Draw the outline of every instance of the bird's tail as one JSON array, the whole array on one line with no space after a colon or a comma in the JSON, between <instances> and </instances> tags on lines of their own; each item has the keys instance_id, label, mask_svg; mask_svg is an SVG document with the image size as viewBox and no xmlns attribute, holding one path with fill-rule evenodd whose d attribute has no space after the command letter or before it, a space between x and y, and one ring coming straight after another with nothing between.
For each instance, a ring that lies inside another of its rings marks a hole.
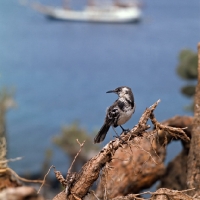
<instances>
[{"instance_id":1,"label":"bird's tail","mask_svg":"<svg viewBox=\"0 0 200 200\"><path fill-rule=\"evenodd\" d=\"M105 123L103 124L105 125L103 125L98 133L94 139L94 143L99 143L103 141L104 140L107 133L110 127L110 126Z\"/></svg>"}]
</instances>

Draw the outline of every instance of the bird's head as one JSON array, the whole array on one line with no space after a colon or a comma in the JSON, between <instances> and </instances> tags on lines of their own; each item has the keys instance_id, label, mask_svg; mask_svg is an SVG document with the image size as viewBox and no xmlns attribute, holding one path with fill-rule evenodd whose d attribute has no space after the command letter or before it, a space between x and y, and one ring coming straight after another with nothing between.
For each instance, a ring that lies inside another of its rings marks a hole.
<instances>
[{"instance_id":1,"label":"bird's head","mask_svg":"<svg viewBox=\"0 0 200 200\"><path fill-rule=\"evenodd\" d=\"M133 98L133 96L131 88L130 88L126 86L123 86L119 87L114 90L107 91L106 93L115 93L121 98L127 98L128 99Z\"/></svg>"}]
</instances>

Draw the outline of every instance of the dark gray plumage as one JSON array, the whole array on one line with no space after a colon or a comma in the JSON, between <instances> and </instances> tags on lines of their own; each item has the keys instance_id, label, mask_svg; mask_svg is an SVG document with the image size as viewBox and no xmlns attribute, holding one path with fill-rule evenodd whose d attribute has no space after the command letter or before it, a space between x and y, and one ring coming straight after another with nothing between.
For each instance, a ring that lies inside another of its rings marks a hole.
<instances>
[{"instance_id":1,"label":"dark gray plumage","mask_svg":"<svg viewBox=\"0 0 200 200\"><path fill-rule=\"evenodd\" d=\"M102 142L105 138L108 131L110 127L111 126L115 127L120 126L124 132L124 130L123 127L121 125L127 122L131 117L135 110L135 106L133 92L132 94L131 88L130 88L126 86L121 86L123 87L119 87L114 90L109 91L106 93L115 93L118 95L118 99L107 109L105 120L103 125L98 133L94 139L94 143L98 143Z\"/></svg>"}]
</instances>

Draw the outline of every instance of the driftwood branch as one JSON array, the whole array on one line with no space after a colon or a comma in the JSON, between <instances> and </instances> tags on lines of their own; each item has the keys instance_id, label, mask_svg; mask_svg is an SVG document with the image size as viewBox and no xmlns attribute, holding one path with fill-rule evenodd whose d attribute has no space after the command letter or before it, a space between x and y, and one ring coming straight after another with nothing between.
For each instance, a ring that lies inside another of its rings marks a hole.
<instances>
[{"instance_id":1,"label":"driftwood branch","mask_svg":"<svg viewBox=\"0 0 200 200\"><path fill-rule=\"evenodd\" d=\"M174 190L170 190L165 188L161 188L154 192L146 192L138 194L131 194L126 196L118 197L117 197L111 200L144 200L143 198L139 197L140 195L147 194L151 194L151 198L149 200L182 200L194 200L196 199L189 196L186 194L184 193L193 190L194 190L194 188L186 190L180 191Z\"/></svg>"},{"instance_id":2,"label":"driftwood branch","mask_svg":"<svg viewBox=\"0 0 200 200\"><path fill-rule=\"evenodd\" d=\"M156 107L158 105L159 101L149 108L146 109L146 110L140 119L138 125L133 128L130 132L132 134L121 135L121 139L117 138L114 140L109 142L96 156L91 159L84 165L79 173L78 172L77 179L73 182L75 182L72 187L70 192L71 194L67 197L70 199L75 199L76 197L83 198L88 192L93 183L97 180L100 174L101 169L102 169L108 161L108 163L112 160L114 153L115 155L115 151L123 145L122 142L123 140L123 143L130 140L149 128L150 128L150 126L146 124L148 120L150 115ZM56 197L53 199L57 199L57 195Z\"/></svg>"},{"instance_id":3,"label":"driftwood branch","mask_svg":"<svg viewBox=\"0 0 200 200\"><path fill-rule=\"evenodd\" d=\"M33 187L23 186L18 187L20 186L16 187L11 187L7 188L0 192L0 200L45 200L41 195L37 194L36 190Z\"/></svg>"},{"instance_id":4,"label":"driftwood branch","mask_svg":"<svg viewBox=\"0 0 200 200\"><path fill-rule=\"evenodd\" d=\"M158 130L164 129L174 136L179 137L187 142L189 139L183 132L183 130L178 128L173 128L161 125L154 117L153 112L157 106L160 101L159 99L158 101L148 108L145 111L141 117L137 125L132 128L129 133L123 134L118 138L109 142L96 156L91 159L84 165L79 173L75 173L73 181L71 185L72 185L68 194L68 196L64 191L54 197L54 200L75 199L81 199L86 196L89 190L92 185L98 178L102 169L106 164L111 162L114 159L116 151L123 148L128 145L129 147L130 142L136 142L138 141L147 134L146 130L147 130L151 127L146 122L150 119L155 126L155 129Z\"/></svg>"},{"instance_id":5,"label":"driftwood branch","mask_svg":"<svg viewBox=\"0 0 200 200\"><path fill-rule=\"evenodd\" d=\"M186 163L190 146L190 142L186 142L182 141L181 140L183 149L182 150L173 160L169 162L164 175L159 179L160 183L159 187L171 189L176 190L184 190L188 188L187 185L187 177L186 179L187 173L187 167ZM188 128L184 130L187 135L187 136L191 138L192 125L193 121L193 117L189 116L175 116L161 123L168 126L178 127L182 128L184 127L188 127ZM168 142L172 141L171 135L163 131L159 133L159 139L160 143L163 143L164 138L166 135Z\"/></svg>"},{"instance_id":6,"label":"driftwood branch","mask_svg":"<svg viewBox=\"0 0 200 200\"><path fill-rule=\"evenodd\" d=\"M133 140L129 141L128 145L124 146L116 152L112 160L109 164L112 170L103 170L103 173L100 184L99 182L96 192L96 195L102 200L105 196L105 189L108 200L117 196L123 196L127 195L131 193L137 193L144 189L151 187L155 182L159 180L165 175L168 179L173 180L171 183L167 180L168 188L173 189L173 186L177 186L181 182L182 183L179 188L180 190L185 189L183 181L186 180L183 178L186 172L184 170L185 165L184 160L181 162L183 166L176 168L176 173L169 177L167 173L165 174L166 169L165 168L164 162L166 154L166 146L162 144L166 144L166 145L175 139L173 136L175 134L170 134L170 130L175 131L180 130L179 139L183 136L185 140L184 145L188 147L190 143L185 141L188 141L191 134L191 129L192 117L184 117L176 116L162 123L156 122L157 128L147 132L144 132L142 137L135 137ZM178 180L176 180L177 176L181 175ZM156 120L154 116L154 125ZM188 127L188 130L183 128ZM183 129L185 132L181 133ZM177 163L179 167L181 164ZM175 169L172 171L175 172Z\"/></svg>"},{"instance_id":7,"label":"driftwood branch","mask_svg":"<svg viewBox=\"0 0 200 200\"><path fill-rule=\"evenodd\" d=\"M187 127L182 128L178 128L165 125L158 122L155 117L153 113L150 116L150 118L155 127L155 129L158 129L162 131L162 130L168 132L168 134L169 134L176 139L178 139L178 138L183 140L184 141L190 141L190 139L186 134L184 131L184 129L187 129Z\"/></svg>"},{"instance_id":8,"label":"driftwood branch","mask_svg":"<svg viewBox=\"0 0 200 200\"><path fill-rule=\"evenodd\" d=\"M191 188L195 187L195 190L189 193L192 195L197 194L199 199L200 197L200 153L199 155L200 148L200 43L198 43L198 69L197 67L198 73L198 82L196 86L196 90L194 108L194 117L191 142L188 158L187 163L187 184L189 188Z\"/></svg>"}]
</instances>

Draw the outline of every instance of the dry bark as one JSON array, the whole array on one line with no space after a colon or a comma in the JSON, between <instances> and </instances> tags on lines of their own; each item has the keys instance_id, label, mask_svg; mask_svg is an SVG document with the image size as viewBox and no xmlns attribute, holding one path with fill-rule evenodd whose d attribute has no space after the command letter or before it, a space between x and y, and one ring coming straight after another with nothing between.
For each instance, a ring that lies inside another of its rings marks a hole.
<instances>
[{"instance_id":1,"label":"dry bark","mask_svg":"<svg viewBox=\"0 0 200 200\"><path fill-rule=\"evenodd\" d=\"M19 180L14 176L13 175L11 171L7 169L9 169L10 168L6 168L4 169L0 169L0 191L1 191L6 188L11 187L16 187L21 186L21 184Z\"/></svg>"},{"instance_id":2,"label":"dry bark","mask_svg":"<svg viewBox=\"0 0 200 200\"><path fill-rule=\"evenodd\" d=\"M126 196L118 197L117 197L111 200L144 200L143 198L139 197L142 194L151 194L151 198L148 200L198 200L195 198L191 197L184 193L188 191L188 190L183 191L171 190L165 188L161 188L154 192L146 192L139 194L131 194Z\"/></svg>"},{"instance_id":3,"label":"dry bark","mask_svg":"<svg viewBox=\"0 0 200 200\"><path fill-rule=\"evenodd\" d=\"M190 142L184 143L186 142L182 141L183 146L183 150L168 164L165 174L161 177L160 181L159 188L166 188L176 190L182 190L187 189L187 167L186 163L188 155L190 144ZM176 116L163 122L163 124L175 127L179 127L181 128L188 127L185 131L189 138L190 136L191 138L192 125L193 121L193 117L185 116ZM170 138L169 139L171 142Z\"/></svg>"},{"instance_id":4,"label":"dry bark","mask_svg":"<svg viewBox=\"0 0 200 200\"><path fill-rule=\"evenodd\" d=\"M198 83L196 87L195 101L194 108L194 117L191 142L188 158L187 167L187 183L189 188L195 188L195 190L190 192L191 196L192 195L196 194L200 198L200 153L200 42L198 45Z\"/></svg>"},{"instance_id":5,"label":"dry bark","mask_svg":"<svg viewBox=\"0 0 200 200\"><path fill-rule=\"evenodd\" d=\"M162 122L163 125L168 126L183 128L184 128L184 131L189 138L191 138L191 134L192 130L193 120L194 118L190 116L176 116L174 117L173 117L164 121L165 122ZM167 139L171 141L172 137L172 135L171 135L166 132L167 133L163 133L159 135L160 139L162 136L162 138L166 136L169 138ZM184 145L187 144L187 145L190 144L187 140L186 144L184 140L181 140L181 143L182 141ZM175 139L177 138L172 138ZM186 129L185 126L186 127L187 127Z\"/></svg>"},{"instance_id":6,"label":"dry bark","mask_svg":"<svg viewBox=\"0 0 200 200\"><path fill-rule=\"evenodd\" d=\"M187 189L187 168L186 164L188 153L188 151L184 149L183 149L180 154L173 159L168 165L166 169L165 174L161 177L159 186L158 187L166 188L170 189L179 190Z\"/></svg>"},{"instance_id":7,"label":"dry bark","mask_svg":"<svg viewBox=\"0 0 200 200\"><path fill-rule=\"evenodd\" d=\"M130 193L138 193L143 189L148 188L154 183L161 178L163 184L161 187L164 185L169 186L166 188L177 189L181 190L188 188L185 187L186 181L186 171L185 157L181 156L179 160L173 162L174 166L172 171L172 165L171 163L167 169L167 172L165 172L164 161L166 152L165 145L159 145L165 143L165 138L167 138L166 144L167 143L171 142L173 135L172 135L165 131L159 131L157 139L160 141L157 144L155 139L152 145L146 137L141 138L140 143L137 142L136 144L132 143L131 146L127 146L122 149L117 151L112 162L109 165L111 170L104 168L104 174L103 179L98 186L96 193L99 198L103 198L105 194L105 189L106 187L107 197L112 198L121 195L126 195ZM167 120L162 123L165 126L179 127L182 128L189 127L185 131L189 138L191 135L191 126L193 118L185 116L176 116L172 118ZM183 155L188 154L188 149L184 148ZM153 130L146 135L154 135ZM189 142L185 143L184 141L184 146L188 146ZM174 187L181 183L180 188ZM164 175L164 179L160 177ZM168 176L169 174L173 176ZM150 154L146 153L149 152Z\"/></svg>"},{"instance_id":8,"label":"dry bark","mask_svg":"<svg viewBox=\"0 0 200 200\"><path fill-rule=\"evenodd\" d=\"M12 159L7 159L7 151L6 130L6 122L5 118L6 113L11 107L15 107L16 105L12 97L13 93L12 92L8 92L5 88L0 91L0 200L43 200L43 198L36 194L36 192L33 188L29 187L21 187L22 183L20 180L25 181L29 181L27 180L19 177L13 170L8 167L8 162L17 160L20 158ZM35 182L40 182L38 181L32 181Z\"/></svg>"},{"instance_id":9,"label":"dry bark","mask_svg":"<svg viewBox=\"0 0 200 200\"><path fill-rule=\"evenodd\" d=\"M44 200L44 198L42 196L38 195L35 189L31 187L23 186L22 187L10 188L4 189L0 194L0 200Z\"/></svg>"},{"instance_id":10,"label":"dry bark","mask_svg":"<svg viewBox=\"0 0 200 200\"><path fill-rule=\"evenodd\" d=\"M6 136L6 122L5 117L6 119L6 113L10 108L15 107L16 104L15 103L13 99L13 93L12 91L8 91L6 88L2 88L0 91L0 169L3 169L7 167L7 162L2 162L6 160L7 147Z\"/></svg>"},{"instance_id":11,"label":"dry bark","mask_svg":"<svg viewBox=\"0 0 200 200\"><path fill-rule=\"evenodd\" d=\"M9 170L6 169L8 169L7 164L8 163L7 156L7 149L6 130L6 119L5 121L6 116L6 112L7 112L9 108L13 107L15 104L12 98L12 95L7 92L7 91L2 89L2 91L0 91L0 191L8 187L14 187L19 186L21 185L19 181L13 177Z\"/></svg>"},{"instance_id":12,"label":"dry bark","mask_svg":"<svg viewBox=\"0 0 200 200\"><path fill-rule=\"evenodd\" d=\"M67 191L64 191L55 197L54 196L54 200L75 199L81 199L87 195L92 184L96 181L100 174L100 172L103 167L108 168L108 166L116 155L119 150L129 146L131 149L131 145L136 146L143 151L145 151L148 155L150 159L154 160L152 164L156 166L156 162L152 156L148 150L150 149L144 150L138 142L143 138L146 138L152 145L159 144L150 140L151 138L155 139L158 131L163 130L170 134L174 137L178 137L187 141L189 141L189 138L182 129L165 126L159 123L154 116L153 112L155 109L159 101L158 101L150 107L146 109L146 110L140 119L138 124L127 134L122 134L121 137L114 140L110 142L100 151L98 155L89 160L82 168L80 172L72 175L68 174L68 178L65 182L70 182L70 185L66 184ZM155 127L152 135L145 131L150 128L150 124L149 126L146 122L150 119ZM159 170L162 171L162 163ZM66 194L69 194L68 197ZM156 158L156 152L155 155ZM148 168L147 171L148 173Z\"/></svg>"},{"instance_id":13,"label":"dry bark","mask_svg":"<svg viewBox=\"0 0 200 200\"><path fill-rule=\"evenodd\" d=\"M160 146L155 153L154 149L153 149L151 144L147 138L143 137L138 141L126 146L122 149L118 150L113 158L111 163L104 168L102 177L97 189L96 194L102 200L106 194L108 199L115 198L113 197L124 195L122 196L132 193L137 193L143 189L148 188L154 183L163 175L165 171L165 167L163 162L165 157L165 148Z\"/></svg>"},{"instance_id":14,"label":"dry bark","mask_svg":"<svg viewBox=\"0 0 200 200\"><path fill-rule=\"evenodd\" d=\"M6 126L5 117L7 109L8 109L6 105L7 97L7 95L3 93L4 94L0 94L0 161L2 161L6 160L7 147L6 134ZM7 162L1 162L0 165L0 169L3 169L7 167Z\"/></svg>"}]
</instances>

